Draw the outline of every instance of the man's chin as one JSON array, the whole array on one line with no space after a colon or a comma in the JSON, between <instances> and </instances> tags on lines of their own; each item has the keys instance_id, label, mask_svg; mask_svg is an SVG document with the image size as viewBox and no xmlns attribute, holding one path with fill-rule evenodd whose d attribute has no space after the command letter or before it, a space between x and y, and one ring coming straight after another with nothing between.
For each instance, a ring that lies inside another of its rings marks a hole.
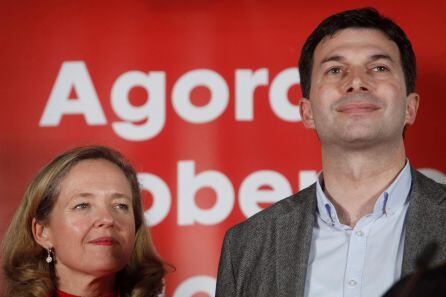
<instances>
[{"instance_id":1,"label":"man's chin","mask_svg":"<svg viewBox=\"0 0 446 297\"><path fill-rule=\"evenodd\" d=\"M332 137L324 143L331 146L333 145L346 148L347 149L361 150L364 149L371 148L374 146L379 144L383 140L375 133L365 133L362 131L359 133L355 131L346 131L346 133ZM324 144L323 140L321 144Z\"/></svg>"}]
</instances>

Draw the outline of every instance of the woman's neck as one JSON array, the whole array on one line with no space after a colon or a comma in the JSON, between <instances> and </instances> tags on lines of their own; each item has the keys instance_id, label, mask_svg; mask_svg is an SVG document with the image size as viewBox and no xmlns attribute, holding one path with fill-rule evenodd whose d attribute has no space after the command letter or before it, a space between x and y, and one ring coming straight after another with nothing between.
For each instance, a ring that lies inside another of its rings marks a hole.
<instances>
[{"instance_id":1,"label":"woman's neck","mask_svg":"<svg viewBox=\"0 0 446 297\"><path fill-rule=\"evenodd\" d=\"M58 289L63 292L76 296L89 297L96 297L105 295L109 294L113 292L115 288L115 274L98 277L68 270L66 271L61 271L57 271L58 283Z\"/></svg>"},{"instance_id":2,"label":"woman's neck","mask_svg":"<svg viewBox=\"0 0 446 297\"><path fill-rule=\"evenodd\" d=\"M82 296L73 295L66 292L60 291L62 290L57 290L57 292L56 297L80 297ZM118 292L115 296L115 293L112 293L108 294L100 295L100 297L120 297Z\"/></svg>"}]
</instances>

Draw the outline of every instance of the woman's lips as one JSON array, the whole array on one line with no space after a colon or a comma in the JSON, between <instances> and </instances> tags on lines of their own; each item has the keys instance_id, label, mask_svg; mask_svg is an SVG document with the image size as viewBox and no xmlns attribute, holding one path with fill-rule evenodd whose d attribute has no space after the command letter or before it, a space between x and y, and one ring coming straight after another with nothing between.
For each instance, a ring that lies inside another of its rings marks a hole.
<instances>
[{"instance_id":1,"label":"woman's lips","mask_svg":"<svg viewBox=\"0 0 446 297\"><path fill-rule=\"evenodd\" d=\"M377 110L381 108L377 105L369 103L350 103L348 104L342 105L337 108L336 107L336 111L344 113L364 113L376 111Z\"/></svg>"},{"instance_id":2,"label":"woman's lips","mask_svg":"<svg viewBox=\"0 0 446 297\"><path fill-rule=\"evenodd\" d=\"M99 237L94 239L88 242L95 245L110 246L118 243L117 242L113 237Z\"/></svg>"}]
</instances>

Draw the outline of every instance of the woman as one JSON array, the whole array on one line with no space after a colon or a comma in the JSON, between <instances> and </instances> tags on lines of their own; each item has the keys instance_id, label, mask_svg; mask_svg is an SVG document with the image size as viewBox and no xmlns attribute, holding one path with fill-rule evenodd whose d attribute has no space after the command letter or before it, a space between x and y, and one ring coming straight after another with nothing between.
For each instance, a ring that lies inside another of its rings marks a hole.
<instances>
[{"instance_id":1,"label":"woman","mask_svg":"<svg viewBox=\"0 0 446 297\"><path fill-rule=\"evenodd\" d=\"M120 153L106 147L92 146L76 148L57 157L40 171L29 186L5 236L3 244L3 266L6 285L5 296L9 297L34 296L42 297L57 296L156 296L163 291L163 278L166 272L165 266L156 253L144 222L140 191L135 171Z\"/></svg>"}]
</instances>

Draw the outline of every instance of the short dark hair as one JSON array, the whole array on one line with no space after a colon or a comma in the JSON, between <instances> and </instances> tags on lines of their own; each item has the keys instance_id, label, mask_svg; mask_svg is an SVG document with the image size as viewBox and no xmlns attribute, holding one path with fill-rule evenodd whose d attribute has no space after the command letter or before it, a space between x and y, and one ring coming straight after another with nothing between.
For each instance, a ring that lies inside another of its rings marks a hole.
<instances>
[{"instance_id":1,"label":"short dark hair","mask_svg":"<svg viewBox=\"0 0 446 297\"><path fill-rule=\"evenodd\" d=\"M416 71L416 59L410 42L403 30L394 22L390 19L383 16L374 8L361 8L363 9L348 10L331 16L322 21L319 25L311 34L307 39L302 49L299 64L300 81L303 97L309 98L311 83L311 77L313 64L314 52L318 44L327 36L331 37L340 30L350 28L364 28L375 29L381 31L391 40L396 43L399 49L401 58L401 63L405 78L406 88L407 95L415 91Z\"/></svg>"}]
</instances>

